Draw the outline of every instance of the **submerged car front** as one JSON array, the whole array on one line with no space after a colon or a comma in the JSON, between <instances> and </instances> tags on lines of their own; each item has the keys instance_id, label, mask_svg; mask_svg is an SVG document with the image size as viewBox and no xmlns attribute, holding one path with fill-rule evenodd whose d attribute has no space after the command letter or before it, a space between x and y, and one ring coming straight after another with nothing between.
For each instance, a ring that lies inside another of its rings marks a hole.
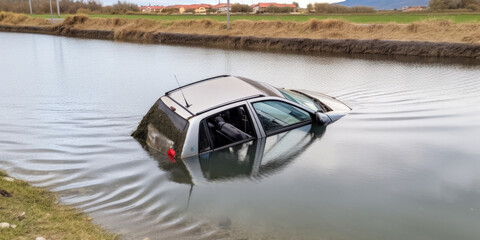
<instances>
[{"instance_id":1,"label":"submerged car front","mask_svg":"<svg viewBox=\"0 0 480 240\"><path fill-rule=\"evenodd\" d=\"M289 100L309 108L318 113L317 116L321 117L325 115L329 118L330 122L334 122L344 116L352 109L344 103L333 97L320 93L308 90L298 90L279 88L279 90L285 98Z\"/></svg>"}]
</instances>

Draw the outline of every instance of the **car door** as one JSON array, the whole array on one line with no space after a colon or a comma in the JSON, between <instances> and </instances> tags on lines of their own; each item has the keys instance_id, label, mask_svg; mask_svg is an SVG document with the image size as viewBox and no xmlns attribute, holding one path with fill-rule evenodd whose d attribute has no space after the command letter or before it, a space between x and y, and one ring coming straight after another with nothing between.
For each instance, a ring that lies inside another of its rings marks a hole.
<instances>
[{"instance_id":1,"label":"car door","mask_svg":"<svg viewBox=\"0 0 480 240\"><path fill-rule=\"evenodd\" d=\"M243 143L251 141L259 137L258 129L254 121L255 121L250 110L246 102L229 106L205 114L199 123L198 144L199 154L205 152L217 150L234 146Z\"/></svg>"},{"instance_id":2,"label":"car door","mask_svg":"<svg viewBox=\"0 0 480 240\"><path fill-rule=\"evenodd\" d=\"M198 132L198 155L210 151L216 151L236 145L282 132L309 124L313 123L313 113L297 105L292 104L276 99L266 99L248 102L241 102L220 108L202 115L200 118Z\"/></svg>"},{"instance_id":3,"label":"car door","mask_svg":"<svg viewBox=\"0 0 480 240\"><path fill-rule=\"evenodd\" d=\"M205 152L198 155L183 159L184 164L195 185L199 185L211 181L230 181L242 178L263 178L282 171L313 143L317 140L321 138L325 131L325 126L309 125L309 124L263 138L256 139L252 141L242 143L214 151Z\"/></svg>"}]
</instances>

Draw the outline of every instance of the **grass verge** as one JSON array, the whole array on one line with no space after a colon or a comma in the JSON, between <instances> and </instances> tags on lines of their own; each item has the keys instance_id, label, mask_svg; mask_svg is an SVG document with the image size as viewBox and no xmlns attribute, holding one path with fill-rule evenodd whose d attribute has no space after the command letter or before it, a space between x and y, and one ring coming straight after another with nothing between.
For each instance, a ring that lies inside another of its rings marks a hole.
<instances>
[{"instance_id":1,"label":"grass verge","mask_svg":"<svg viewBox=\"0 0 480 240\"><path fill-rule=\"evenodd\" d=\"M30 186L25 182L20 180L8 181L3 178L8 176L4 172L0 171L0 222L10 223L10 227L0 228L0 239L35 239L38 237L43 237L50 240L61 239L115 239L119 238L91 222L87 215L80 212L72 207L56 204L57 198L54 194L44 189ZM13 229L11 225L17 225Z\"/></svg>"},{"instance_id":2,"label":"grass verge","mask_svg":"<svg viewBox=\"0 0 480 240\"><path fill-rule=\"evenodd\" d=\"M258 21L283 21L306 22L312 19L322 20L325 19L334 19L343 20L354 23L361 23L365 24L374 23L411 23L420 21L439 20L448 20L454 23L476 22L480 22L480 13L424 13L418 14L396 13L387 14L381 13L377 13L375 14L336 14L314 15L262 15L257 14L241 15L231 15L231 21L243 20ZM209 19L216 21L226 21L226 15L159 15L149 14L127 15L90 14L89 17L94 18L109 18L132 19L142 19L166 21L199 20ZM35 17L50 18L50 15L35 15ZM63 15L62 19L70 15Z\"/></svg>"}]
</instances>

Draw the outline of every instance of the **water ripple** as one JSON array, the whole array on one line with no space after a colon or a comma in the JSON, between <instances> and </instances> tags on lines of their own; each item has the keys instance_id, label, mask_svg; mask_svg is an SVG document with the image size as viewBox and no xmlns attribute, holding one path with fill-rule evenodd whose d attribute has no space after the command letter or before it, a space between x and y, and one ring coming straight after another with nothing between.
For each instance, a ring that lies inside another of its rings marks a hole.
<instances>
[{"instance_id":1,"label":"water ripple","mask_svg":"<svg viewBox=\"0 0 480 240\"><path fill-rule=\"evenodd\" d=\"M91 215L95 221L127 239L286 239L419 239L478 239L480 232L474 225L480 221L476 210L480 199L479 184L480 86L478 66L462 66L420 62L419 58L408 62L355 58L235 51L156 45L141 45L101 41L0 33L2 57L0 66L12 71L2 71L0 94L0 168L37 186L46 187L59 194L61 202L77 207ZM350 114L328 127L325 133L282 145L275 158L264 157L255 167L243 169L247 164L220 162L218 167L232 170L229 177L206 179L220 169L207 169L200 164L194 169L148 152L130 135L154 101L177 84L167 76L178 75L183 84L220 73L245 76L275 85L322 92L333 95L353 108ZM94 58L84 52L96 52ZM298 153L295 149L307 145Z\"/></svg>"}]
</instances>

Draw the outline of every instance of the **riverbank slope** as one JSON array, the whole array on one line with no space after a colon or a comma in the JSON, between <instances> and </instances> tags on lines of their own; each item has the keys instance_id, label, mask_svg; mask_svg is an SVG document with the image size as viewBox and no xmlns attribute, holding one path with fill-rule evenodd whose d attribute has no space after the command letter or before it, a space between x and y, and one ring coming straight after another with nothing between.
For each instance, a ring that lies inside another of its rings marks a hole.
<instances>
[{"instance_id":1,"label":"riverbank slope","mask_svg":"<svg viewBox=\"0 0 480 240\"><path fill-rule=\"evenodd\" d=\"M140 19L98 18L90 18L80 15L67 17L63 22L53 25L49 25L49 20L40 18L31 18L24 15L2 12L0 16L0 31L39 33L75 37L155 43L194 45L240 49L276 50L312 52L352 53L369 54L402 55L440 57L464 57L480 59L480 23L453 23L447 20L417 22L408 24L391 23L387 24L355 24L343 20L333 19L319 20L313 19L307 22L260 21L237 20L231 23L231 29L227 30L225 22L212 21L208 19L183 21L164 21Z\"/></svg>"},{"instance_id":2,"label":"riverbank slope","mask_svg":"<svg viewBox=\"0 0 480 240\"><path fill-rule=\"evenodd\" d=\"M0 239L35 239L38 237L42 237L46 239L117 239L118 237L109 233L100 227L91 222L87 215L81 213L74 208L56 204L56 196L44 189L30 186L26 182L8 177L4 172L0 171L0 201L1 205L0 218Z\"/></svg>"}]
</instances>

